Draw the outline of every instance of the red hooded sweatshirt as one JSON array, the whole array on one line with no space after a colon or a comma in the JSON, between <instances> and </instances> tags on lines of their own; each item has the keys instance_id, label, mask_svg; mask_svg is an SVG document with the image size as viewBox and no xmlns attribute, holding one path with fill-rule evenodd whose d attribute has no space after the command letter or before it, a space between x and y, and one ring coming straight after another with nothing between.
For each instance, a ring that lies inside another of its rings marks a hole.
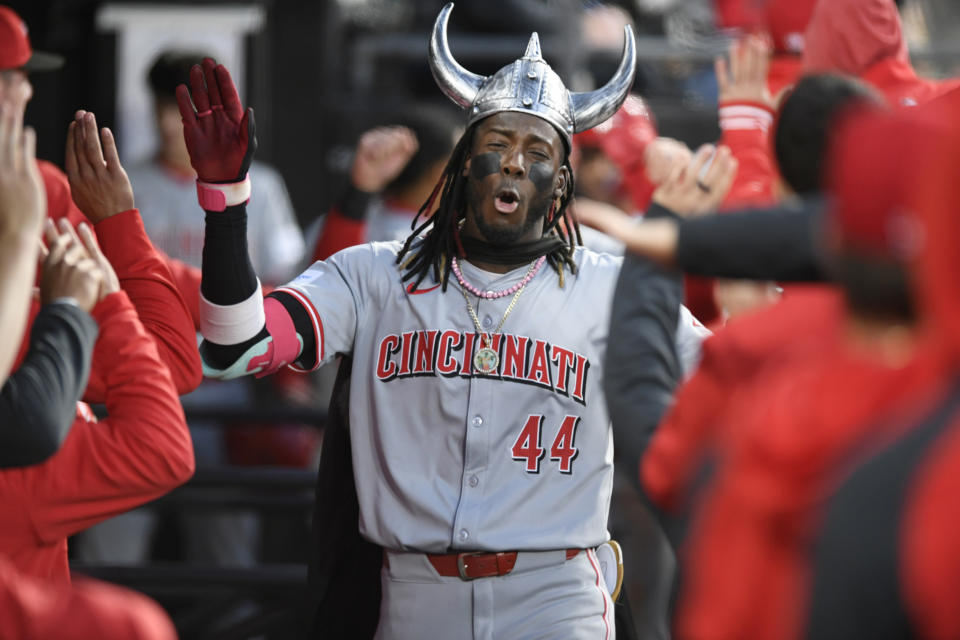
<instances>
[{"instance_id":1,"label":"red hooded sweatshirt","mask_svg":"<svg viewBox=\"0 0 960 640\"><path fill-rule=\"evenodd\" d=\"M818 3L806 31L803 64L804 73L837 72L855 76L874 86L883 93L893 105L914 106L925 103L960 85L960 81L954 80L939 82L918 77L911 63L897 7L892 0L831 0Z\"/></svg>"},{"instance_id":2,"label":"red hooded sweatshirt","mask_svg":"<svg viewBox=\"0 0 960 640\"><path fill-rule=\"evenodd\" d=\"M774 375L728 413L731 424L714 484L698 516L685 563L689 568L679 606L677 637L685 639L726 639L791 640L799 637L804 611L811 540L836 470L850 450L866 438L875 437L876 422L904 406L911 405L944 382L944 362L940 341L924 332L912 357L895 363L880 358L857 342L839 341L836 346ZM841 246L862 254L870 252L906 262L912 257L903 211L916 210L916 182L932 166L940 165L940 157L930 152L939 130L925 125L926 112L914 112L916 119L886 114L866 116L866 125L855 122L847 135L841 133L832 152L832 192L837 205L832 219L839 230ZM906 170L900 161L904 156L918 159Z\"/></svg>"},{"instance_id":3,"label":"red hooded sweatshirt","mask_svg":"<svg viewBox=\"0 0 960 640\"><path fill-rule=\"evenodd\" d=\"M56 585L18 573L0 557L0 638L40 640L176 640L177 634L169 618L158 605L141 594L111 585L90 580L83 580L74 585Z\"/></svg>"}]
</instances>

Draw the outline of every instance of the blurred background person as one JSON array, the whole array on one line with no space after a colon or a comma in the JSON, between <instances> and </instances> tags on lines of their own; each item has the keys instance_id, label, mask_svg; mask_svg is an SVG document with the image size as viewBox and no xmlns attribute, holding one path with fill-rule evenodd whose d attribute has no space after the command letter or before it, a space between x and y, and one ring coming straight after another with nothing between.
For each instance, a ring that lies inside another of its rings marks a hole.
<instances>
[{"instance_id":1,"label":"blurred background person","mask_svg":"<svg viewBox=\"0 0 960 640\"><path fill-rule=\"evenodd\" d=\"M196 267L200 266L203 241L202 216L197 213L195 173L190 163L183 137L183 128L176 103L175 90L177 85L187 81L190 67L208 56L201 52L167 50L157 56L150 68L147 79L153 100L158 147L152 156L129 164L128 172L147 232L156 246L172 257ZM251 203L252 225L248 240L252 262L262 270L265 284L277 284L286 281L302 258L304 243L283 179L275 169L262 162L254 162L250 175L259 196Z\"/></svg>"}]
</instances>

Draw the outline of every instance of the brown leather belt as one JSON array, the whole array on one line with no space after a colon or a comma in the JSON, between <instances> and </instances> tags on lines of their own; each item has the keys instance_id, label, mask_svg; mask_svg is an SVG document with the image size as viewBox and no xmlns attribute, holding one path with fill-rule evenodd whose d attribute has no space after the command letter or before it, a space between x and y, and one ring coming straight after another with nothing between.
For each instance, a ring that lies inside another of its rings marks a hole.
<instances>
[{"instance_id":1,"label":"brown leather belt","mask_svg":"<svg viewBox=\"0 0 960 640\"><path fill-rule=\"evenodd\" d=\"M507 575L513 570L517 560L518 551L508 552L471 552L452 554L426 554L427 558L440 575L446 577L459 577L464 580ZM577 556L581 549L566 549L566 559L569 560Z\"/></svg>"}]
</instances>

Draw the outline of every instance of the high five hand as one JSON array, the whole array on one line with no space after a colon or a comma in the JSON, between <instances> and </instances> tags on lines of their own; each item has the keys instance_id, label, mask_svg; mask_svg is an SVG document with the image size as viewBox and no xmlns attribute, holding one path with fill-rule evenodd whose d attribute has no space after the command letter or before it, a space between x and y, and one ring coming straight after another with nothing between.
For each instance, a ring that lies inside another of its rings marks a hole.
<instances>
[{"instance_id":1,"label":"high five hand","mask_svg":"<svg viewBox=\"0 0 960 640\"><path fill-rule=\"evenodd\" d=\"M255 124L252 108L244 109L228 70L222 65L217 65L213 59L205 58L202 65L193 65L190 74L190 90L183 84L177 87L177 99L184 126L185 141L191 158L191 163L201 181L211 183L235 183L245 180L256 147Z\"/></svg>"}]
</instances>

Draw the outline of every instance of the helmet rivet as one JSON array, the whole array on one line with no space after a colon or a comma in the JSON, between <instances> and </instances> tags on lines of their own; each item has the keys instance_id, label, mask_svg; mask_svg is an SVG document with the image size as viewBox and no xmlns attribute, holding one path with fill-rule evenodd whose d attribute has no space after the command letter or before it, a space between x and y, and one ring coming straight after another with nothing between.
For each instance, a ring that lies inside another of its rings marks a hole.
<instances>
[{"instance_id":1,"label":"helmet rivet","mask_svg":"<svg viewBox=\"0 0 960 640\"><path fill-rule=\"evenodd\" d=\"M532 99L528 97L524 97L522 100L523 105L528 107L532 105Z\"/></svg>"},{"instance_id":2,"label":"helmet rivet","mask_svg":"<svg viewBox=\"0 0 960 640\"><path fill-rule=\"evenodd\" d=\"M536 72L531 70L532 71L528 71L527 76L528 78L532 80L537 78L537 76Z\"/></svg>"}]
</instances>

